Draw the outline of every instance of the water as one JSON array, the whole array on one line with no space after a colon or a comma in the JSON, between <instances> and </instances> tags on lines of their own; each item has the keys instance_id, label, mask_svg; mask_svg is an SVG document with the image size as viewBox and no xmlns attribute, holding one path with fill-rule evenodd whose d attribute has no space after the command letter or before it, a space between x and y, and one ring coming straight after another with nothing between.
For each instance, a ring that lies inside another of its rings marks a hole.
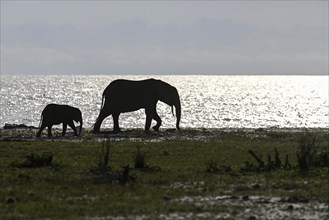
<instances>
[{"instance_id":1,"label":"water","mask_svg":"<svg viewBox=\"0 0 329 220\"><path fill-rule=\"evenodd\" d=\"M0 104L1 108L0 121L1 127L6 123L24 124L35 126L39 125L41 112L46 105L50 103L68 104L80 108L83 114L84 127L92 127L99 113L103 91L111 81L120 78L140 80L153 77L167 82L176 87L180 94L182 106L182 113L181 128L192 128L261 128L276 127L280 128L301 127L309 127L328 128L329 109L328 104L328 76L193 76L180 76L176 75L156 76L117 76L95 75L88 76L64 75L56 76L37 75L33 76L1 76L1 83ZM134 112L121 114L119 122L121 129L144 128L145 120L144 109ZM171 108L160 101L157 106L157 111L163 122L162 128L175 128L175 119L171 113ZM112 129L112 117L108 117L102 124L102 128Z\"/></svg>"}]
</instances>

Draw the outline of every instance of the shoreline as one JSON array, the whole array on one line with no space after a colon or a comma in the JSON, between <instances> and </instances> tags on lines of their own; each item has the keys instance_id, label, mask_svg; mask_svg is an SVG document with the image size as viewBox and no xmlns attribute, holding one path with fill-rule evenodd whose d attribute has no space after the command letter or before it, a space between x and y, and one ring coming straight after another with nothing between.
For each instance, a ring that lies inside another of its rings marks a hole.
<instances>
[{"instance_id":1,"label":"shoreline","mask_svg":"<svg viewBox=\"0 0 329 220\"><path fill-rule=\"evenodd\" d=\"M329 134L329 128L308 128L304 127L294 128L280 128L276 127L260 128L234 128L230 127L226 128L183 128L178 131L174 129L160 129L160 132L151 131L145 134L144 129L139 128L133 129L122 129L123 131L118 134L111 134L111 129L105 129L99 134L93 134L91 128L83 129L82 133L79 137L74 137L72 129L68 129L65 137L61 136L62 129L58 128L52 128L53 136L54 137L48 138L45 130L44 130L41 138L36 138L36 133L38 128L24 125L18 125L18 127L4 128L5 127L0 128L0 141L36 141L41 140L78 141L100 141L108 139L111 139L115 141L121 140L136 141L155 141L178 140L206 141L213 140L220 137L223 134L240 134L260 136L266 136L272 133L295 134L308 133L306 132L317 133L325 133Z\"/></svg>"}]
</instances>

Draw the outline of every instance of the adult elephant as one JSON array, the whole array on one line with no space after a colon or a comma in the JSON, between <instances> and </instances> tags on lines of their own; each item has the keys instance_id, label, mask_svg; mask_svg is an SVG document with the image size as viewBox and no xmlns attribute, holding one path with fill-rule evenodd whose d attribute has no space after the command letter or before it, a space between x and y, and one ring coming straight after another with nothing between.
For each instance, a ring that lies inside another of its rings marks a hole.
<instances>
[{"instance_id":1,"label":"adult elephant","mask_svg":"<svg viewBox=\"0 0 329 220\"><path fill-rule=\"evenodd\" d=\"M120 113L135 111L143 108L145 109L146 117L145 132L150 129L152 118L158 123L152 128L158 132L162 122L156 111L156 105L159 100L167 104L172 107L172 113L175 105L176 115L176 127L179 131L179 125L181 117L181 107L179 95L176 88L161 80L149 79L140 81L120 80L116 80L110 83L104 91L102 97L102 104L99 116L96 120L93 131L95 133L99 133L101 124L106 117L112 114L113 120L113 132L116 133L121 132L118 121Z\"/></svg>"},{"instance_id":2,"label":"adult elephant","mask_svg":"<svg viewBox=\"0 0 329 220\"><path fill-rule=\"evenodd\" d=\"M48 137L52 137L51 129L53 125L61 124L62 123L63 125L62 136L65 136L66 130L68 125L73 129L75 136L77 136L81 134L82 126L83 122L82 121L82 115L81 111L77 108L67 105L50 104L46 106L42 112L39 130L37 133L37 137L40 137L42 132L45 127L48 127ZM77 130L74 124L74 120L76 123L80 122L80 126L79 133L77 133Z\"/></svg>"}]
</instances>

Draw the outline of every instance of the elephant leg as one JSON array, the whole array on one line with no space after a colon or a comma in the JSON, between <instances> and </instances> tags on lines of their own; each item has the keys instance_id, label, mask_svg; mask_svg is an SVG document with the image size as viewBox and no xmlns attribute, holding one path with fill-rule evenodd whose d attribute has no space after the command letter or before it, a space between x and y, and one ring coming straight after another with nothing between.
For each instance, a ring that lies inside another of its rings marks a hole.
<instances>
[{"instance_id":1,"label":"elephant leg","mask_svg":"<svg viewBox=\"0 0 329 220\"><path fill-rule=\"evenodd\" d=\"M74 131L74 135L77 136L78 136L77 130L75 126L73 121L70 121L68 124L72 129Z\"/></svg>"},{"instance_id":2,"label":"elephant leg","mask_svg":"<svg viewBox=\"0 0 329 220\"><path fill-rule=\"evenodd\" d=\"M67 123L64 123L63 121L63 126L62 135L64 138L66 131L67 127Z\"/></svg>"},{"instance_id":3,"label":"elephant leg","mask_svg":"<svg viewBox=\"0 0 329 220\"><path fill-rule=\"evenodd\" d=\"M145 109L146 118L145 129L146 132L149 131L151 125L152 119L152 114L150 109Z\"/></svg>"},{"instance_id":4,"label":"elephant leg","mask_svg":"<svg viewBox=\"0 0 329 220\"><path fill-rule=\"evenodd\" d=\"M119 126L119 117L120 113L114 113L116 114L112 114L113 120L113 127L114 125L113 131L114 133L118 133L122 131L121 130Z\"/></svg>"},{"instance_id":5,"label":"elephant leg","mask_svg":"<svg viewBox=\"0 0 329 220\"><path fill-rule=\"evenodd\" d=\"M153 108L149 108L145 109L146 117L145 131L149 131L151 124L153 118L157 123L156 125L152 127L154 130L158 132L159 130L160 125L161 127L162 122L161 118L159 116L156 111L156 109L154 106Z\"/></svg>"},{"instance_id":6,"label":"elephant leg","mask_svg":"<svg viewBox=\"0 0 329 220\"><path fill-rule=\"evenodd\" d=\"M158 132L162 122L160 117L159 116L156 111L156 108L155 107L151 108L147 108L145 109L146 117L145 131L149 131L151 124L153 118L157 123L156 125L152 127L154 130Z\"/></svg>"},{"instance_id":7,"label":"elephant leg","mask_svg":"<svg viewBox=\"0 0 329 220\"><path fill-rule=\"evenodd\" d=\"M93 133L98 133L100 132L100 128L101 124L105 118L109 116L110 115L112 114L107 112L106 112L103 110L102 109L94 125Z\"/></svg>"},{"instance_id":8,"label":"elephant leg","mask_svg":"<svg viewBox=\"0 0 329 220\"><path fill-rule=\"evenodd\" d=\"M154 130L158 132L159 130L160 125L161 127L162 122L161 118L159 116L156 111L157 110L154 110L153 114L152 118L153 116L153 119L158 123L156 125L152 127Z\"/></svg>"},{"instance_id":9,"label":"elephant leg","mask_svg":"<svg viewBox=\"0 0 329 220\"><path fill-rule=\"evenodd\" d=\"M44 124L42 124L41 127L40 127L38 132L37 133L36 137L40 137L43 130L45 129L46 125Z\"/></svg>"},{"instance_id":10,"label":"elephant leg","mask_svg":"<svg viewBox=\"0 0 329 220\"><path fill-rule=\"evenodd\" d=\"M149 131L151 125L152 117L148 115L146 115L146 122L145 127L145 131Z\"/></svg>"},{"instance_id":11,"label":"elephant leg","mask_svg":"<svg viewBox=\"0 0 329 220\"><path fill-rule=\"evenodd\" d=\"M52 130L52 125L48 125L48 137L52 137L51 128Z\"/></svg>"}]
</instances>

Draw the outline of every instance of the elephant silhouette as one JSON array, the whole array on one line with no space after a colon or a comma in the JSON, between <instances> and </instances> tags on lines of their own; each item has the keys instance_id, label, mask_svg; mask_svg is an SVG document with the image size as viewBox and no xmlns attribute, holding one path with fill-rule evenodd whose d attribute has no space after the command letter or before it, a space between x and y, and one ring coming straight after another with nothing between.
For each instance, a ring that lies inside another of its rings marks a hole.
<instances>
[{"instance_id":1,"label":"elephant silhouette","mask_svg":"<svg viewBox=\"0 0 329 220\"><path fill-rule=\"evenodd\" d=\"M82 119L82 115L81 111L77 108L68 105L48 104L43 110L41 115L41 119L39 127L39 132L38 130L36 137L40 137L42 132L45 127L48 127L48 137L52 137L51 129L53 125L61 124L62 123L63 125L62 136L65 136L66 130L68 125L73 129L75 136L77 136L81 134L83 121ZM77 133L77 130L74 124L74 120L76 122L80 122L80 126L79 133Z\"/></svg>"},{"instance_id":2,"label":"elephant silhouette","mask_svg":"<svg viewBox=\"0 0 329 220\"><path fill-rule=\"evenodd\" d=\"M119 79L121 80L116 80L110 83L103 92L101 108L99 115L94 125L93 133L99 133L101 124L106 117L112 115L113 119L113 133L121 132L118 119L120 114L122 113L134 111L144 108L146 115L145 131L149 131L152 119L153 119L158 123L152 128L156 131L159 131L162 121L156 111L156 105L158 101L162 101L172 107L172 114L173 112L173 106L175 106L176 114L176 129L180 129L179 125L181 117L181 105L178 92L176 88L161 80L149 79L138 81L125 80Z\"/></svg>"}]
</instances>

